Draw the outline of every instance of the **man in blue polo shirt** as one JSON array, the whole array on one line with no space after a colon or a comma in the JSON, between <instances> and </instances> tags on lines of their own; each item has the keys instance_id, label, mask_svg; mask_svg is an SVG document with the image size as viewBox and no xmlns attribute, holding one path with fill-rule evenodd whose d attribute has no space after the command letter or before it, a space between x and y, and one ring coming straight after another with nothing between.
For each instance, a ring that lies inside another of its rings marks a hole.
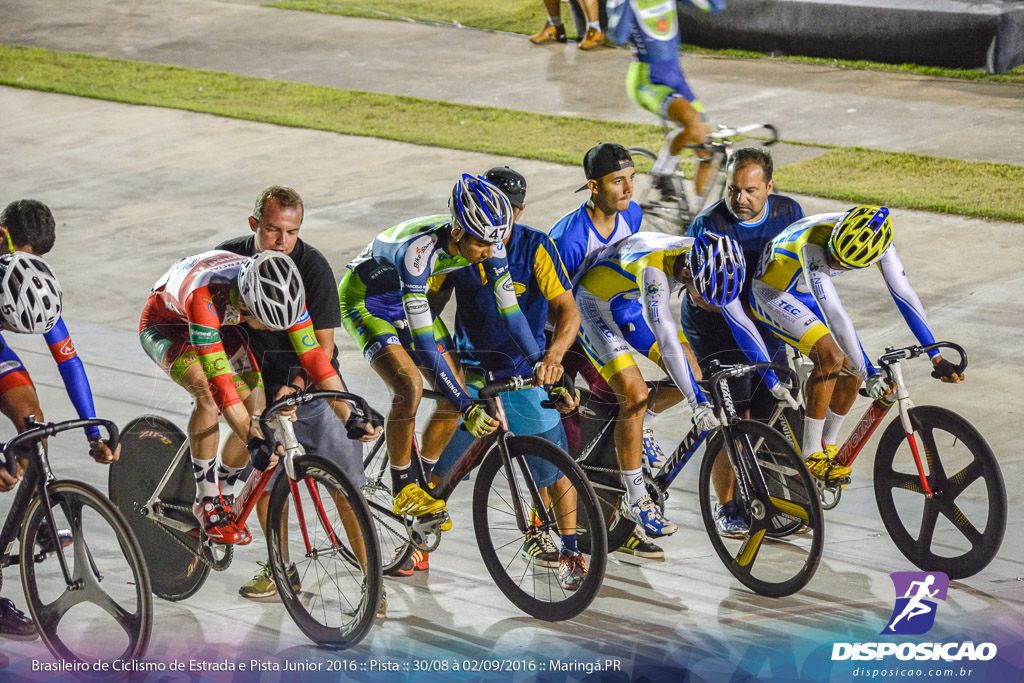
<instances>
[{"instance_id":1,"label":"man in blue polo shirt","mask_svg":"<svg viewBox=\"0 0 1024 683\"><path fill-rule=\"evenodd\" d=\"M769 152L761 148L746 147L736 151L727 167L728 181L725 198L694 219L686 234L694 238L705 232L715 232L740 242L746 261L746 277L741 295L741 301L748 301L752 279L765 245L792 223L804 217L804 212L798 203L786 196L774 194L773 161ZM681 308L681 325L706 377L712 359L727 364L748 362L719 309L706 303L692 287L688 287ZM712 480L721 504L715 507L716 528L724 536L742 535L746 528L732 501L732 472L725 457L719 457L712 471ZM764 384L759 374L729 380L730 391L738 412L745 417L767 418L777 401ZM773 361L785 363L785 346L759 322L757 328Z\"/></svg>"}]
</instances>

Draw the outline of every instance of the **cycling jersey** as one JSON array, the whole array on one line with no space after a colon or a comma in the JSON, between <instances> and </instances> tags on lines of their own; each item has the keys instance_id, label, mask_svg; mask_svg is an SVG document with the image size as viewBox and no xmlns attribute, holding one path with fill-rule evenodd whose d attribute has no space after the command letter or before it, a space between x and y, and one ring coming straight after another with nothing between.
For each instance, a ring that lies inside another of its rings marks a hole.
<instances>
[{"instance_id":1,"label":"cycling jersey","mask_svg":"<svg viewBox=\"0 0 1024 683\"><path fill-rule=\"evenodd\" d=\"M875 375L877 371L864 351L851 320L842 306L831 279L846 271L831 268L826 260L827 246L834 225L844 216L844 212L812 215L795 223L767 245L756 273L751 296L751 306L755 315L771 327L776 335L806 353L823 335L831 333L860 376ZM890 245L883 254L877 265L901 313L921 345L934 344L934 338L919 298L911 287L894 246ZM939 352L934 351L929 354L933 357Z\"/></svg>"},{"instance_id":2,"label":"cycling jersey","mask_svg":"<svg viewBox=\"0 0 1024 683\"><path fill-rule=\"evenodd\" d=\"M75 347L62 318L58 318L56 324L43 336L56 363L67 392L80 419L87 419L96 417L91 388L81 360L77 355ZM28 372L15 352L4 341L0 335L0 393L19 385L32 385ZM92 426L85 429L86 434L89 439L101 438L99 427Z\"/></svg>"},{"instance_id":3,"label":"cycling jersey","mask_svg":"<svg viewBox=\"0 0 1024 683\"><path fill-rule=\"evenodd\" d=\"M455 340L461 364L483 368L500 378L532 373L532 366L519 349L518 345L503 325L490 293L482 264L432 277L429 284L432 290L442 290L454 287L456 299ZM548 302L573 288L553 241L544 233L524 225L516 224L506 248L508 267L520 307L538 348L542 353L546 346L544 330L548 315Z\"/></svg>"},{"instance_id":4,"label":"cycling jersey","mask_svg":"<svg viewBox=\"0 0 1024 683\"><path fill-rule=\"evenodd\" d=\"M155 283L140 323L140 337L147 353L165 368L176 382L189 364L200 362L214 398L221 410L242 401L238 394L222 336L222 326L235 325L243 320L237 304L237 291L233 289L239 270L248 259L226 251L213 250L181 259ZM301 364L314 382L319 382L335 374L328 358L317 342L308 313L304 309L297 323L286 331Z\"/></svg>"},{"instance_id":5,"label":"cycling jersey","mask_svg":"<svg viewBox=\"0 0 1024 683\"><path fill-rule=\"evenodd\" d=\"M382 346L401 343L408 348L419 365L428 369L437 380L437 387L461 413L473 403L461 387L443 355L444 343L438 348L438 328L426 297L429 277L456 271L474 265L462 256L449 254L446 249L451 219L450 215L435 215L408 220L381 233L351 262L339 288L344 326L360 344L365 355L369 357ZM521 353L531 365L540 357L539 349L517 302L503 243L493 245L492 256L480 263L503 325ZM409 328L399 335L398 326Z\"/></svg>"},{"instance_id":6,"label":"cycling jersey","mask_svg":"<svg viewBox=\"0 0 1024 683\"><path fill-rule=\"evenodd\" d=\"M571 281L574 287L586 271L597 259L598 252L640 231L643 214L639 205L631 201L626 211L618 212L614 231L606 239L596 230L585 203L576 210L565 215L551 228L550 236L556 247Z\"/></svg>"}]
</instances>

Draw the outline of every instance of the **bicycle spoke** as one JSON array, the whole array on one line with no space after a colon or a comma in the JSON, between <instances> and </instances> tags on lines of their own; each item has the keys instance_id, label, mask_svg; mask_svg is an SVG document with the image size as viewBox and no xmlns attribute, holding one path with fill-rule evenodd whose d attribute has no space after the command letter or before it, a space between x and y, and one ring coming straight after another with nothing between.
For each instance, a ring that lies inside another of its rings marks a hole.
<instances>
[{"instance_id":1,"label":"bicycle spoke","mask_svg":"<svg viewBox=\"0 0 1024 683\"><path fill-rule=\"evenodd\" d=\"M945 498L950 501L953 501L976 480L983 476L983 468L980 462L976 459L948 479L948 484L946 489L943 493Z\"/></svg>"},{"instance_id":2,"label":"bicycle spoke","mask_svg":"<svg viewBox=\"0 0 1024 683\"><path fill-rule=\"evenodd\" d=\"M958 529L971 544L972 548L979 547L983 540L982 534L977 529L966 517L956 504L951 502L948 506L944 506L941 510L942 514Z\"/></svg>"},{"instance_id":3,"label":"bicycle spoke","mask_svg":"<svg viewBox=\"0 0 1024 683\"><path fill-rule=\"evenodd\" d=\"M805 523L809 522L810 516L810 512L804 506L792 501L785 500L772 496L768 497L773 505L778 509L780 513L787 515L791 517L795 517Z\"/></svg>"},{"instance_id":4,"label":"bicycle spoke","mask_svg":"<svg viewBox=\"0 0 1024 683\"><path fill-rule=\"evenodd\" d=\"M936 488L941 488L947 480L935 439L934 428L921 428L916 430L917 434L921 437L924 449L925 459L927 461L930 475L929 481L930 485L934 482Z\"/></svg>"},{"instance_id":5,"label":"bicycle spoke","mask_svg":"<svg viewBox=\"0 0 1024 683\"><path fill-rule=\"evenodd\" d=\"M85 598L83 591L73 590L69 587L57 599L47 605L41 605L37 607L37 614L39 621L38 628L52 631L67 612L73 607L83 602Z\"/></svg>"},{"instance_id":6,"label":"bicycle spoke","mask_svg":"<svg viewBox=\"0 0 1024 683\"><path fill-rule=\"evenodd\" d=\"M932 499L926 498L924 502L924 508L919 535L917 541L918 546L926 550L931 547L932 541L939 512L939 505Z\"/></svg>"},{"instance_id":7,"label":"bicycle spoke","mask_svg":"<svg viewBox=\"0 0 1024 683\"><path fill-rule=\"evenodd\" d=\"M750 532L745 537L734 559L736 564L747 569L745 571L749 574L765 536L765 530L763 527L755 531L752 525Z\"/></svg>"},{"instance_id":8,"label":"bicycle spoke","mask_svg":"<svg viewBox=\"0 0 1024 683\"><path fill-rule=\"evenodd\" d=\"M891 489L897 488L910 491L924 495L924 489L919 475L915 473L913 474L889 471L878 474L878 479L887 487Z\"/></svg>"}]
</instances>

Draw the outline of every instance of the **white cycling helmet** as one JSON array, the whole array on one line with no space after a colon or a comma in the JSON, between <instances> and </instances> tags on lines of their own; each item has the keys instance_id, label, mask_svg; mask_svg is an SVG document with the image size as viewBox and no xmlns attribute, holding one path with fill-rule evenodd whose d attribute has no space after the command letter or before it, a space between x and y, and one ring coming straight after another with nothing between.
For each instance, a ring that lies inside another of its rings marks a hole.
<instances>
[{"instance_id":1,"label":"white cycling helmet","mask_svg":"<svg viewBox=\"0 0 1024 683\"><path fill-rule=\"evenodd\" d=\"M265 251L252 256L241 268L238 274L239 292L242 300L254 318L273 330L286 330L297 322L303 313L305 305L305 296L304 287L298 270L290 258L282 253L271 251Z\"/></svg>"},{"instance_id":2,"label":"white cycling helmet","mask_svg":"<svg viewBox=\"0 0 1024 683\"><path fill-rule=\"evenodd\" d=\"M50 331L61 316L62 294L58 280L49 266L42 258L23 252L0 255L0 315L8 328L21 333L40 334Z\"/></svg>"},{"instance_id":3,"label":"white cycling helmet","mask_svg":"<svg viewBox=\"0 0 1024 683\"><path fill-rule=\"evenodd\" d=\"M463 173L462 179L455 184L449 203L449 207L455 224L484 241L493 244L503 242L511 230L513 222L513 211L509 199L501 189L483 178Z\"/></svg>"}]
</instances>

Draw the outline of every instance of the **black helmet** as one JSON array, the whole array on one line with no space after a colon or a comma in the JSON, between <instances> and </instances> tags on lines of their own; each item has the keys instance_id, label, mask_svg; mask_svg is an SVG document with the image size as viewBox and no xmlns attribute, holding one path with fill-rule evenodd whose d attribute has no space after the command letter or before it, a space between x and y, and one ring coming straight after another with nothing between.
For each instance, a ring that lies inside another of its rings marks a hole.
<instances>
[{"instance_id":1,"label":"black helmet","mask_svg":"<svg viewBox=\"0 0 1024 683\"><path fill-rule=\"evenodd\" d=\"M498 187L507 197L514 208L522 210L524 206L526 191L526 180L521 174L507 166L491 168L483 175L485 179Z\"/></svg>"}]
</instances>

